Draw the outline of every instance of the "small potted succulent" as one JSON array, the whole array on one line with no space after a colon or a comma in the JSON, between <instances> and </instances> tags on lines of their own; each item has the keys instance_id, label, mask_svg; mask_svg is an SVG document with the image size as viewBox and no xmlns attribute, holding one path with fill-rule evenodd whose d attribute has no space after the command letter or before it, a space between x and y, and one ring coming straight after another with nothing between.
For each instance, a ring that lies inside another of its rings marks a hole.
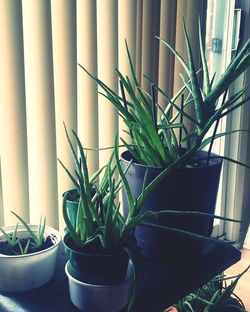
<instances>
[{"instance_id":1,"label":"small potted succulent","mask_svg":"<svg viewBox=\"0 0 250 312\"><path fill-rule=\"evenodd\" d=\"M166 41L158 38L162 44L166 45L182 65L186 73L186 77L182 76L183 86L171 99L157 86L148 79L152 87L150 94L142 89L136 77L134 67L126 44L132 79L131 80L116 69L121 88L121 95L113 91L103 82L94 76L82 67L96 82L102 89L105 97L112 103L127 126L127 134L131 139L127 141L121 139L127 150L121 154L123 169L132 161L131 165L126 174L129 183L134 197L140 196L147 173L146 185L151 189L150 196L144 197L141 212L145 212L149 210L158 211L165 209L170 209L180 211L199 211L214 214L215 205L219 182L222 160L226 159L238 164L240 163L228 157L215 155L211 153L214 140L220 137L244 130L238 129L227 132L217 133L219 121L233 112L238 108L248 102L249 98L242 98L248 86L244 86L231 96L228 91L230 86L250 65L250 38L236 55L221 77L215 82L214 76L210 78L203 44L199 27L200 50L202 65L202 71L195 68L191 45L184 24L184 30L188 55L187 63ZM186 253L190 249L190 245L179 241L177 237L142 227L137 227L136 235L138 244L146 256L168 256L166 251L181 245L180 249ZM212 231L213 218L207 219L188 216L178 217L163 216L155 220L159 225L172 226L199 234L210 236ZM165 112L157 102L157 93L164 97L168 103ZM127 211L128 198L124 195L124 204ZM186 120L192 125L189 131L185 125ZM212 136L207 137L208 131L214 128ZM191 116L188 109L194 110L195 115ZM208 145L208 151L202 150ZM151 182L157 177L157 182ZM203 80L203 85L199 82Z\"/></svg>"},{"instance_id":2,"label":"small potted succulent","mask_svg":"<svg viewBox=\"0 0 250 312\"><path fill-rule=\"evenodd\" d=\"M244 271L236 276L232 277L228 277L222 274L214 278L209 282L197 290L189 294L178 302L175 306L171 307L164 311L169 312L245 312L246 310L244 304L240 298L234 293L234 291L240 278L249 270L250 266L248 266ZM232 281L229 283L230 279Z\"/></svg>"},{"instance_id":3,"label":"small potted succulent","mask_svg":"<svg viewBox=\"0 0 250 312\"><path fill-rule=\"evenodd\" d=\"M76 150L65 127L66 134L75 164L75 171L72 175L60 160L59 160L75 187L77 211L74 218L70 210L75 208L68 205L70 197L68 192L65 192L63 198L63 215L66 225L66 233L63 240L66 254L69 259L66 265L65 270L68 277L69 283L70 296L73 304L83 311L88 311L90 304L93 311L118 311L128 305L133 293L134 281L135 277L134 272L134 267L136 260L136 244L133 233L134 228L133 223L126 223L126 219L119 213L120 205L117 201L116 197L118 192L121 188L122 183L121 179L116 182L114 178L115 168L113 164L114 153L106 166L97 172L90 178L89 175L85 157L82 145L76 133L72 131L77 146ZM132 258L132 262L128 261Z\"/></svg>"},{"instance_id":4,"label":"small potted succulent","mask_svg":"<svg viewBox=\"0 0 250 312\"><path fill-rule=\"evenodd\" d=\"M55 270L57 251L61 238L60 233L56 230L46 225L46 220L41 217L39 225L29 225L19 216L15 212L11 212L17 217L21 223L14 226L0 228L0 292L21 292L30 290L41 286L48 282L53 277Z\"/></svg>"},{"instance_id":5,"label":"small potted succulent","mask_svg":"<svg viewBox=\"0 0 250 312\"><path fill-rule=\"evenodd\" d=\"M66 254L69 260L65 268L69 283L70 296L73 304L83 311L88 311L90 304L93 311L107 311L112 312L119 311L126 307L129 311L135 298L140 268L140 264L135 235L135 227L140 224L144 226L156 228L162 231L175 231L192 238L210 240L209 238L173 228L160 226L149 222L143 222L148 217L155 217L162 215L182 214L183 212L164 211L156 212L148 211L144 213L139 213L144 197L150 192L147 187L143 188L141 197L134 198L125 175L130 165L123 170L120 163L118 151L118 137L116 136L114 152L106 166L98 171L90 178L83 147L75 131L71 130L76 144L76 149L65 127L66 135L75 165L74 173L70 172L63 163L59 160L78 192L78 206L75 220L70 220L67 204L68 196L66 191L63 200L63 215L66 225L66 233L63 240ZM126 191L128 200L129 212L125 217L120 213L120 204L116 198L119 191L123 186ZM206 213L198 213L204 217L211 217ZM119 174L119 179L115 180L116 170Z\"/></svg>"}]
</instances>

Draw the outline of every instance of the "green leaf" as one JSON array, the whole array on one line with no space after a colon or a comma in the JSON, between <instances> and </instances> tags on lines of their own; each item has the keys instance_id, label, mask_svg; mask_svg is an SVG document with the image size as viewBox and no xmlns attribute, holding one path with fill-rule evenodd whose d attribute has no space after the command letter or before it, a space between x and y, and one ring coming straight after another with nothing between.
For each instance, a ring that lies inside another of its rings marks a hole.
<instances>
[{"instance_id":1,"label":"green leaf","mask_svg":"<svg viewBox=\"0 0 250 312\"><path fill-rule=\"evenodd\" d=\"M199 126L199 125L198 121L193 118L188 114L182 110L181 109L181 108L172 101L159 87L156 87L157 89L162 95L172 106L174 108L182 115L194 124L194 125Z\"/></svg>"},{"instance_id":2,"label":"green leaf","mask_svg":"<svg viewBox=\"0 0 250 312\"><path fill-rule=\"evenodd\" d=\"M126 39L125 42L128 57L130 68L130 69L133 79L138 91L141 98L144 103L147 103L147 101L140 89L138 81L136 77L136 76L133 64L129 50L128 45ZM151 107L149 106L148 106L149 108Z\"/></svg>"},{"instance_id":3,"label":"green leaf","mask_svg":"<svg viewBox=\"0 0 250 312\"><path fill-rule=\"evenodd\" d=\"M30 242L30 238L27 242L27 243L25 247L22 252L22 254L27 254L29 248ZM20 245L21 247L21 244Z\"/></svg>"},{"instance_id":4,"label":"green leaf","mask_svg":"<svg viewBox=\"0 0 250 312\"><path fill-rule=\"evenodd\" d=\"M145 222L140 222L140 226L143 226L152 228L157 229L161 231L164 231L174 233L188 237L193 239L211 242L215 242L223 244L231 244L234 242L219 240L215 238L207 237L197 234L179 229L171 227L165 226L143 221Z\"/></svg>"},{"instance_id":5,"label":"green leaf","mask_svg":"<svg viewBox=\"0 0 250 312\"><path fill-rule=\"evenodd\" d=\"M186 28L184 22L184 32L186 43L186 44L188 55L189 73L190 81L192 88L192 92L194 100L194 105L197 118L199 125L203 125L206 119L205 107L203 101L198 81L196 74L192 52L191 46L188 35L187 34Z\"/></svg>"},{"instance_id":6,"label":"green leaf","mask_svg":"<svg viewBox=\"0 0 250 312\"><path fill-rule=\"evenodd\" d=\"M178 52L166 41L157 36L155 37L160 40L160 42L167 46L170 50L175 56L181 64L188 75L189 75L189 68L185 61L184 60Z\"/></svg>"},{"instance_id":7,"label":"green leaf","mask_svg":"<svg viewBox=\"0 0 250 312\"><path fill-rule=\"evenodd\" d=\"M130 187L128 182L125 176L121 167L118 152L118 136L116 133L115 142L115 147L114 152L115 150L115 155L116 165L121 178L123 182L124 187L127 197L129 208L131 213L133 212L134 206L134 201ZM130 166L131 162L130 162L128 166Z\"/></svg>"},{"instance_id":8,"label":"green leaf","mask_svg":"<svg viewBox=\"0 0 250 312\"><path fill-rule=\"evenodd\" d=\"M85 155L84 154L83 148L80 140L78 136L74 130L72 130L72 132L76 140L80 153L81 161L83 172L83 174L80 174L81 170L78 172L83 179L86 193L90 196L91 196L91 188L89 180L87 164Z\"/></svg>"},{"instance_id":9,"label":"green leaf","mask_svg":"<svg viewBox=\"0 0 250 312\"><path fill-rule=\"evenodd\" d=\"M72 225L70 221L68 216L66 203L67 199L67 195L68 193L66 192L63 198L63 202L62 206L63 208L63 217L66 224L66 225L71 237L76 245L81 246L83 245L83 243L80 238L75 229Z\"/></svg>"},{"instance_id":10,"label":"green leaf","mask_svg":"<svg viewBox=\"0 0 250 312\"><path fill-rule=\"evenodd\" d=\"M18 245L19 239L18 240L17 235L18 223L15 227L14 231L11 233L10 234L6 233L4 229L0 227L0 231L2 232L4 238L7 242L10 248L13 248L17 243Z\"/></svg>"},{"instance_id":11,"label":"green leaf","mask_svg":"<svg viewBox=\"0 0 250 312\"><path fill-rule=\"evenodd\" d=\"M219 80L214 86L211 91L208 95L205 101L207 103L215 103L216 101L219 97L229 86L246 68L246 64L248 67L248 64L250 57L248 54L246 54L250 46L250 38L249 38L241 50L238 54L232 61L225 71L223 75Z\"/></svg>"},{"instance_id":12,"label":"green leaf","mask_svg":"<svg viewBox=\"0 0 250 312\"><path fill-rule=\"evenodd\" d=\"M79 190L79 185L75 178L73 176L70 172L62 162L59 158L58 160L59 162L67 174L77 190Z\"/></svg>"},{"instance_id":13,"label":"green leaf","mask_svg":"<svg viewBox=\"0 0 250 312\"><path fill-rule=\"evenodd\" d=\"M220 158L233 163L239 165L243 166L244 167L250 169L250 166L247 165L241 162L226 156L221 156L217 155L219 156L210 156L210 159L215 158Z\"/></svg>"},{"instance_id":14,"label":"green leaf","mask_svg":"<svg viewBox=\"0 0 250 312\"><path fill-rule=\"evenodd\" d=\"M35 234L36 233L32 231L30 227L20 216L15 213L16 212L11 211L11 213L15 215L20 221L23 225L27 231L31 239L36 243L36 244L38 248L41 244L42 243L40 237Z\"/></svg>"},{"instance_id":15,"label":"green leaf","mask_svg":"<svg viewBox=\"0 0 250 312\"><path fill-rule=\"evenodd\" d=\"M227 109L227 111L221 114L220 118L222 118L226 116L231 113L244 104L250 100L250 96L246 98L235 105L229 109Z\"/></svg>"},{"instance_id":16,"label":"green leaf","mask_svg":"<svg viewBox=\"0 0 250 312\"><path fill-rule=\"evenodd\" d=\"M250 131L248 130L238 129L240 130L233 130L219 133L214 136L214 139L216 139L220 138L224 136L230 135L235 133L244 132L250 133ZM201 150L210 143L213 138L213 136L210 137L202 141L202 143L200 145L199 150Z\"/></svg>"},{"instance_id":17,"label":"green leaf","mask_svg":"<svg viewBox=\"0 0 250 312\"><path fill-rule=\"evenodd\" d=\"M75 166L79 175L81 176L81 169L80 162L78 160L77 152L74 147L72 142L67 131L65 123L63 123L64 128L67 140L68 141L71 152Z\"/></svg>"},{"instance_id":18,"label":"green leaf","mask_svg":"<svg viewBox=\"0 0 250 312\"><path fill-rule=\"evenodd\" d=\"M201 28L201 24L200 19L199 17L198 23L199 37L199 41L201 57L202 64L203 70L203 78L204 90L204 94L207 96L211 89L210 81L209 79L209 75L208 66L205 54L205 51L202 40Z\"/></svg>"}]
</instances>

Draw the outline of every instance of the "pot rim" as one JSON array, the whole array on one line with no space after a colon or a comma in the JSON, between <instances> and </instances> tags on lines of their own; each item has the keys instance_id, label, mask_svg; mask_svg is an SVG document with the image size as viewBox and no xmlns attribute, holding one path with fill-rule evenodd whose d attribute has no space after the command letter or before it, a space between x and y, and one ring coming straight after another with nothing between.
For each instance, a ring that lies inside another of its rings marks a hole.
<instances>
[{"instance_id":1,"label":"pot rim","mask_svg":"<svg viewBox=\"0 0 250 312\"><path fill-rule=\"evenodd\" d=\"M54 235L55 237L56 242L53 241L53 245L43 250L28 254L20 255L9 255L1 254L0 252L0 259L3 258L1 259L11 258L9 259L25 258L35 256L49 251L54 249L58 247L58 246L61 241L61 235L59 231L52 227L46 225L44 235L46 237L51 236L49 235ZM27 232L25 228L22 224L19 224L17 232ZM15 226L8 226L2 228L6 231L10 231L14 230ZM34 228L38 228L38 225L34 224L27 224L31 227L32 231ZM3 236L4 235L0 234L0 241Z\"/></svg>"},{"instance_id":2,"label":"pot rim","mask_svg":"<svg viewBox=\"0 0 250 312\"><path fill-rule=\"evenodd\" d=\"M115 255L119 254L119 252L125 252L123 253L127 254L125 250L121 247L119 248L121 249L117 249L117 252L110 253L104 254L95 254L82 251L77 250L70 247L65 243L65 239L70 238L72 239L69 232L63 238L63 242L64 246L75 253L79 255L85 254L84 255L84 256L89 257L97 257L95 258L101 257L99 258L113 257Z\"/></svg>"},{"instance_id":3,"label":"pot rim","mask_svg":"<svg viewBox=\"0 0 250 312\"><path fill-rule=\"evenodd\" d=\"M80 286L87 286L95 288L105 288L116 287L123 284L130 282L134 277L134 267L131 261L128 262L128 265L126 277L125 277L124 281L115 284L107 285L91 284L83 282L78 280L70 274L68 268L70 264L70 260L68 260L65 266L65 272L69 280L73 281L75 283Z\"/></svg>"},{"instance_id":4,"label":"pot rim","mask_svg":"<svg viewBox=\"0 0 250 312\"><path fill-rule=\"evenodd\" d=\"M64 192L63 191L62 197L64 197L66 193L69 193L77 191L77 189L75 188L67 190ZM79 202L80 201L75 201L68 199L67 198L67 202L75 204L77 204L78 206Z\"/></svg>"},{"instance_id":5,"label":"pot rim","mask_svg":"<svg viewBox=\"0 0 250 312\"><path fill-rule=\"evenodd\" d=\"M220 156L220 155L213 153L209 154L213 157L210 161L209 165L200 166L186 167L174 170L197 170L212 167L221 164L223 160ZM150 168L162 171L163 170L167 167L157 167L159 166L141 164L135 161L134 160L131 164L131 166L133 165L139 168ZM130 155L132 156L130 152L127 150L123 152L122 151L121 156L122 160L128 164L129 164L129 160L127 159L126 155ZM202 153L207 154L208 152L204 150L199 150L201 151L196 151L195 154L198 153ZM199 159L196 160L199 161ZM212 165L211 163L212 161Z\"/></svg>"}]
</instances>

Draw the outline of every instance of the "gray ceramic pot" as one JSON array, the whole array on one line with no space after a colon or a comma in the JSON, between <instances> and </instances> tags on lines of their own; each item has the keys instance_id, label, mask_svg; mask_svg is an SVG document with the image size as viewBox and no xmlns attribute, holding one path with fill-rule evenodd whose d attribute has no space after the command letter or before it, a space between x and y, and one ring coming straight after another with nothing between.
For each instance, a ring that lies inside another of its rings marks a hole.
<instances>
[{"instance_id":1,"label":"gray ceramic pot","mask_svg":"<svg viewBox=\"0 0 250 312\"><path fill-rule=\"evenodd\" d=\"M73 275L69 261L68 261L65 267L65 271L67 275L69 283L69 287L70 297L73 304L79 309L84 312L117 312L122 310L128 303L131 296L132 291L133 287L134 275L133 265L129 262L126 278L122 283L110 285L100 285L88 284L77 280Z\"/></svg>"},{"instance_id":2,"label":"gray ceramic pot","mask_svg":"<svg viewBox=\"0 0 250 312\"><path fill-rule=\"evenodd\" d=\"M24 255L9 256L0 254L0 291L5 292L21 292L30 290L41 286L45 284L53 277L55 270L56 259L58 246L61 240L60 232L46 225L44 236L46 237L52 234L54 243L52 246L44 250L30 254ZM22 238L27 237L27 232L23 226L24 225L19 225L18 230L18 237ZM11 226L3 229L8 233L12 233L15 227ZM34 232L39 227L36 225L29 225ZM0 236L0 241L3 240L3 236Z\"/></svg>"}]
</instances>

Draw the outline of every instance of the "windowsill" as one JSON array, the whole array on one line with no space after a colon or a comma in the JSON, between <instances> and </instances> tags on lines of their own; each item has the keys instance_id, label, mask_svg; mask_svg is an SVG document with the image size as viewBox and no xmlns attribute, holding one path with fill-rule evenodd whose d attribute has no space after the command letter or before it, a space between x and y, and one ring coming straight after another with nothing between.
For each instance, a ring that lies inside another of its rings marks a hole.
<instances>
[{"instance_id":1,"label":"windowsill","mask_svg":"<svg viewBox=\"0 0 250 312\"><path fill-rule=\"evenodd\" d=\"M208 243L200 253L193 254L174 260L154 261L143 258L143 265L144 279L142 283L142 289L133 312L144 311L144 312L161 311L193 290L208 282L210 279L235 263L240 260L240 252L231 245L223 246L217 243ZM0 311L7 312L13 311L18 312L52 312L56 311L65 312L74 312L78 311L71 303L69 298L67 281L64 271L65 257L60 250L55 276L48 284L35 290L24 293L14 294L0 294Z\"/></svg>"}]
</instances>

